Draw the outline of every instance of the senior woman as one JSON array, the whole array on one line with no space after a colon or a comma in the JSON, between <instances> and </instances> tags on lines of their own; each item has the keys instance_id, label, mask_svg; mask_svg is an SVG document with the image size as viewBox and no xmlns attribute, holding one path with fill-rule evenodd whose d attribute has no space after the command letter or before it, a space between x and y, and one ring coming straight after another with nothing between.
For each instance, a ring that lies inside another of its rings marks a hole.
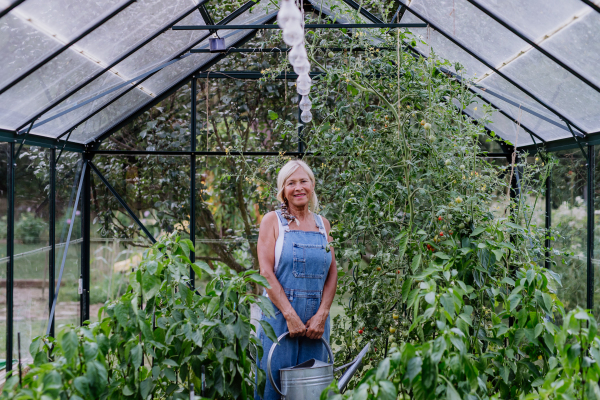
<instances>
[{"instance_id":1,"label":"senior woman","mask_svg":"<svg viewBox=\"0 0 600 400\"><path fill-rule=\"evenodd\" d=\"M277 199L282 203L280 210L266 214L261 223L258 241L258 255L261 275L265 277L272 288L265 291L275 307L275 317L262 316L273 328L277 337L288 330L291 338L284 339L275 351L271 366L276 384L280 386L279 369L293 366L312 359L327 361L327 352L320 337L329 341L330 329L329 313L337 287L337 271L334 252L328 247L330 226L328 220L314 213L318 206L313 172L305 162L298 160L291 160L280 170L277 181L278 190ZM265 353L257 365L266 372L267 358L272 342L261 328L258 333ZM263 400L274 400L280 397L267 378ZM259 400L261 396L255 395L255 400Z\"/></svg>"}]
</instances>

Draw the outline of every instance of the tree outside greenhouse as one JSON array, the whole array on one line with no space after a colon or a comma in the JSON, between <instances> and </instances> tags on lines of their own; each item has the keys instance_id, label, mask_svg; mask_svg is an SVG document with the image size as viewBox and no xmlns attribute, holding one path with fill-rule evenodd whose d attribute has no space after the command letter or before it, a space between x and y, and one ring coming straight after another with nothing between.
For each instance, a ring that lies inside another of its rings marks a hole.
<instances>
[{"instance_id":1,"label":"tree outside greenhouse","mask_svg":"<svg viewBox=\"0 0 600 400\"><path fill-rule=\"evenodd\" d=\"M295 72L279 29L220 30L230 50L179 74L168 90L152 91L160 79L144 81L161 60L144 67L128 85L153 94L135 112L107 114L53 134L49 115L80 110L113 84L82 95L21 127L1 124L0 187L0 256L2 287L0 348L6 355L2 399L165 398L254 399L269 380L255 362L267 351L256 336L259 327L275 342L275 331L259 315L275 316L273 302L262 295L268 281L258 273L257 237L263 215L278 208L276 178L282 165L299 156L314 169L321 214L330 221L339 279L331 317L331 340L336 366L350 364L367 344L371 348L344 391L333 382L321 399L600 399L600 343L594 249L600 235L594 235L597 211L594 136L600 115L583 105L558 107L569 93L557 90L552 101L541 88L519 87L510 72L533 57L546 57L540 67L552 81L559 67L566 83L575 77L593 89L600 79L582 65L565 65L556 42L583 23L593 25L600 11L597 3L574 0L556 7L580 20L541 46L526 39L542 32L541 24L515 36L523 22L476 0L436 5L452 17L436 15L434 2L303 1L305 44L311 67L311 122L301 121ZM189 13L158 33L158 44L174 43L167 53L188 49L173 60L212 57L205 39L194 45L194 30L170 30L172 25L275 24L280 2L231 2L176 5L147 35L192 6ZM1 5L0 24L16 33L35 0ZM497 46L496 54L510 54L510 64L497 69L479 58L484 41ZM465 52L461 27L483 35ZM389 24L370 28L310 28L320 24ZM20 71L0 84L0 105L4 101ZM153 8L145 0L134 6L113 4L115 16L131 7ZM484 35L485 27L508 30L494 38ZM530 47L514 57L517 40ZM518 14L526 20L527 6L515 6ZM390 24L424 23L408 29ZM560 18L549 12L548 27ZM93 38L71 46L92 46ZM60 6L51 15L68 16ZM483 29L468 18L480 17ZM127 66L115 63L116 72Z\"/></svg>"}]
</instances>

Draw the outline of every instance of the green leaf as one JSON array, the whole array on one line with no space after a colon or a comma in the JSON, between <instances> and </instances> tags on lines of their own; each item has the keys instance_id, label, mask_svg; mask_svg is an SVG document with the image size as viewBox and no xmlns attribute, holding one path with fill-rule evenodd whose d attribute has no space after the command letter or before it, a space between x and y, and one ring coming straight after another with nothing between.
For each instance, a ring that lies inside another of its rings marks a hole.
<instances>
[{"instance_id":1,"label":"green leaf","mask_svg":"<svg viewBox=\"0 0 600 400\"><path fill-rule=\"evenodd\" d=\"M146 271L151 274L155 276L158 270L158 262L154 260L149 260L151 261L146 262Z\"/></svg>"},{"instance_id":2,"label":"green leaf","mask_svg":"<svg viewBox=\"0 0 600 400\"><path fill-rule=\"evenodd\" d=\"M203 271L207 273L209 276L213 274L213 272L205 261L197 261L191 265L192 268L196 275L196 279L200 279Z\"/></svg>"},{"instance_id":3,"label":"green leaf","mask_svg":"<svg viewBox=\"0 0 600 400\"><path fill-rule=\"evenodd\" d=\"M108 374L106 368L99 360L95 360L90 362L86 363L87 370L86 372L86 376L89 382L93 392L97 395L104 391L104 389L108 383Z\"/></svg>"},{"instance_id":4,"label":"green leaf","mask_svg":"<svg viewBox=\"0 0 600 400\"><path fill-rule=\"evenodd\" d=\"M413 258L411 266L411 270L412 272L416 272L419 267L421 263L421 259L422 257L420 253Z\"/></svg>"},{"instance_id":5,"label":"green leaf","mask_svg":"<svg viewBox=\"0 0 600 400\"><path fill-rule=\"evenodd\" d=\"M474 237L477 236L485 231L485 229L484 227L481 227L474 229L470 236Z\"/></svg>"},{"instance_id":6,"label":"green leaf","mask_svg":"<svg viewBox=\"0 0 600 400\"><path fill-rule=\"evenodd\" d=\"M275 315L275 309L272 303L269 298L261 295L259 295L258 298L258 304L262 311L265 316L270 317L274 317Z\"/></svg>"},{"instance_id":7,"label":"green leaf","mask_svg":"<svg viewBox=\"0 0 600 400\"><path fill-rule=\"evenodd\" d=\"M208 305L206 312L206 316L208 317L212 317L217 310L218 312L218 310L220 306L220 298L218 297L213 297Z\"/></svg>"},{"instance_id":8,"label":"green leaf","mask_svg":"<svg viewBox=\"0 0 600 400\"><path fill-rule=\"evenodd\" d=\"M271 110L269 110L268 112L268 116L271 120L275 120L280 117L279 116L276 112L275 112Z\"/></svg>"},{"instance_id":9,"label":"green leaf","mask_svg":"<svg viewBox=\"0 0 600 400\"><path fill-rule=\"evenodd\" d=\"M148 397L153 386L152 380L151 376L140 383L140 389L142 398L145 399Z\"/></svg>"},{"instance_id":10,"label":"green leaf","mask_svg":"<svg viewBox=\"0 0 600 400\"><path fill-rule=\"evenodd\" d=\"M449 400L462 400L459 394L454 387L450 382L447 382L446 391L446 399Z\"/></svg>"},{"instance_id":11,"label":"green leaf","mask_svg":"<svg viewBox=\"0 0 600 400\"><path fill-rule=\"evenodd\" d=\"M421 373L422 361L421 357L413 357L408 361L406 369L406 377L408 377L409 381L412 382L416 376L417 376Z\"/></svg>"},{"instance_id":12,"label":"green leaf","mask_svg":"<svg viewBox=\"0 0 600 400\"><path fill-rule=\"evenodd\" d=\"M377 398L383 400L397 400L398 394L395 385L391 382L387 380L383 380L378 382L379 386L379 393Z\"/></svg>"},{"instance_id":13,"label":"green leaf","mask_svg":"<svg viewBox=\"0 0 600 400\"><path fill-rule=\"evenodd\" d=\"M195 252L195 248L194 245L190 239L183 239L179 242L182 243L183 243L187 245L190 251L191 252Z\"/></svg>"},{"instance_id":14,"label":"green leaf","mask_svg":"<svg viewBox=\"0 0 600 400\"><path fill-rule=\"evenodd\" d=\"M63 350L64 354L66 358L69 363L74 363L78 352L79 340L77 334L72 330L70 330L64 334L61 339L61 346Z\"/></svg>"},{"instance_id":15,"label":"green leaf","mask_svg":"<svg viewBox=\"0 0 600 400\"><path fill-rule=\"evenodd\" d=\"M449 260L450 258L451 257L442 252L437 252L432 255L434 256L441 259L445 260Z\"/></svg>"},{"instance_id":16,"label":"green leaf","mask_svg":"<svg viewBox=\"0 0 600 400\"><path fill-rule=\"evenodd\" d=\"M144 300L147 301L154 297L160 288L162 283L158 277L147 272L144 272L142 279L142 288L143 292Z\"/></svg>"},{"instance_id":17,"label":"green leaf","mask_svg":"<svg viewBox=\"0 0 600 400\"><path fill-rule=\"evenodd\" d=\"M83 346L84 350L84 358L86 362L91 361L95 359L98 353L98 345L95 343L86 342Z\"/></svg>"},{"instance_id":18,"label":"green leaf","mask_svg":"<svg viewBox=\"0 0 600 400\"><path fill-rule=\"evenodd\" d=\"M256 273L254 273L246 277L245 281L249 281L254 282L265 288L270 289L271 287L266 278Z\"/></svg>"},{"instance_id":19,"label":"green leaf","mask_svg":"<svg viewBox=\"0 0 600 400\"><path fill-rule=\"evenodd\" d=\"M351 93L354 97L355 96L359 93L357 89L353 86L349 84L347 86L347 91Z\"/></svg>"},{"instance_id":20,"label":"green leaf","mask_svg":"<svg viewBox=\"0 0 600 400\"><path fill-rule=\"evenodd\" d=\"M233 324L231 324L219 323L218 325L219 329L223 334L225 337L229 342L233 342L235 337L235 329Z\"/></svg>"},{"instance_id":21,"label":"green leaf","mask_svg":"<svg viewBox=\"0 0 600 400\"><path fill-rule=\"evenodd\" d=\"M408 235L406 232L402 232L404 233L401 233L401 237L399 242L399 246L398 259L401 260L405 254L408 242Z\"/></svg>"},{"instance_id":22,"label":"green leaf","mask_svg":"<svg viewBox=\"0 0 600 400\"><path fill-rule=\"evenodd\" d=\"M544 328L543 324L538 323L535 328L534 331L534 338L536 338L541 335L542 331L543 333L543 328Z\"/></svg>"},{"instance_id":23,"label":"green leaf","mask_svg":"<svg viewBox=\"0 0 600 400\"><path fill-rule=\"evenodd\" d=\"M410 292L412 284L412 279L408 278L405 278L404 282L403 282L401 294L403 303L404 302L406 302Z\"/></svg>"},{"instance_id":24,"label":"green leaf","mask_svg":"<svg viewBox=\"0 0 600 400\"><path fill-rule=\"evenodd\" d=\"M581 310L577 312L574 317L579 320L588 320L590 319L588 314L585 310Z\"/></svg>"},{"instance_id":25,"label":"green leaf","mask_svg":"<svg viewBox=\"0 0 600 400\"><path fill-rule=\"evenodd\" d=\"M89 382L87 378L83 376L79 376L74 379L73 384L79 393L85 397L92 397L89 386Z\"/></svg>"},{"instance_id":26,"label":"green leaf","mask_svg":"<svg viewBox=\"0 0 600 400\"><path fill-rule=\"evenodd\" d=\"M262 320L258 321L261 325L264 332L271 341L275 343L278 343L277 336L274 330L268 321Z\"/></svg>"},{"instance_id":27,"label":"green leaf","mask_svg":"<svg viewBox=\"0 0 600 400\"><path fill-rule=\"evenodd\" d=\"M179 364L173 360L171 359L166 359L162 361L162 363L168 366L179 367Z\"/></svg>"},{"instance_id":28,"label":"green leaf","mask_svg":"<svg viewBox=\"0 0 600 400\"><path fill-rule=\"evenodd\" d=\"M386 358L380 362L377 369L376 375L376 379L379 380L387 379L389 373L390 367L390 358Z\"/></svg>"},{"instance_id":29,"label":"green leaf","mask_svg":"<svg viewBox=\"0 0 600 400\"><path fill-rule=\"evenodd\" d=\"M132 347L130 351L129 357L129 361L131 362L134 367L138 367L141 365L142 361L143 353L141 345L138 342L138 344Z\"/></svg>"}]
</instances>

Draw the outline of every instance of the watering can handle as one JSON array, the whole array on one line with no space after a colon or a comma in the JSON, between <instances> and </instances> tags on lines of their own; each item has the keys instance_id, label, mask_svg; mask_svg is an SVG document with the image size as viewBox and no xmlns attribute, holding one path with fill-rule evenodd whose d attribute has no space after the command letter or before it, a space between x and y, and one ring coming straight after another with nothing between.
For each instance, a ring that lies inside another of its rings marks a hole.
<instances>
[{"instance_id":1,"label":"watering can handle","mask_svg":"<svg viewBox=\"0 0 600 400\"><path fill-rule=\"evenodd\" d=\"M271 347L268 355L267 364L267 371L270 381L272 385L279 395L284 396L284 395L280 390L275 383L272 373L271 364L272 356L276 347L278 343L274 343ZM328 352L331 361L333 365L334 362L334 357L331 348L326 340L321 336L321 340L325 346ZM278 337L278 342L279 342L287 336L289 335L289 332L286 332Z\"/></svg>"}]
</instances>

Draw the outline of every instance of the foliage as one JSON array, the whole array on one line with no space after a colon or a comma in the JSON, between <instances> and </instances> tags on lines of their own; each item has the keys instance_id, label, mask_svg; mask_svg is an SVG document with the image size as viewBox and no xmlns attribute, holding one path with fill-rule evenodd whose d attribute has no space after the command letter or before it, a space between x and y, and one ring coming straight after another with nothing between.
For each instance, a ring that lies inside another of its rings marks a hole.
<instances>
[{"instance_id":1,"label":"foliage","mask_svg":"<svg viewBox=\"0 0 600 400\"><path fill-rule=\"evenodd\" d=\"M42 233L47 230L47 224L44 219L35 217L32 213L22 213L20 219L15 224L15 238L25 244L38 244L41 239Z\"/></svg>"},{"instance_id":2,"label":"foliage","mask_svg":"<svg viewBox=\"0 0 600 400\"><path fill-rule=\"evenodd\" d=\"M99 312L99 322L78 328L67 328L55 339L48 337L37 338L30 347L34 362L24 379L24 388L17 388L18 380L16 376L11 377L5 386L3 398L8 399L77 398L106 399L189 398L190 383L200 389L202 373L206 376L207 398L226 399L252 399L254 394L255 382L252 369L256 367L252 357L262 354L261 344L251 332L255 329L250 322L250 305L258 303L266 314L273 315L272 305L258 296L246 292L250 283L266 284L266 280L252 270L240 274L223 267L213 272L204 262L190 263L191 243L174 235L165 237L145 253L144 258L138 269L130 275L130 283L126 294L117 300L106 304ZM199 279L203 273L212 276L203 296L189 287L190 267ZM264 373L258 379L259 385L264 385ZM273 332L267 326L266 331L275 339Z\"/></svg>"},{"instance_id":3,"label":"foliage","mask_svg":"<svg viewBox=\"0 0 600 400\"><path fill-rule=\"evenodd\" d=\"M465 334L455 332L444 332L431 343L402 343L399 347L394 343L389 357L367 372L355 390L343 395L338 394L329 398L333 400L350 399L391 399L425 398L468 399L487 398L494 399L505 398L542 399L558 398L565 399L600 399L600 390L598 384L600 377L600 367L595 360L600 359L600 340L597 335L597 323L591 314L580 308L568 313L561 328L548 321L540 321L535 328L519 328L516 332L524 332L514 340L526 340L533 349L538 340L547 344L550 355L546 366L546 361L532 361L510 348L496 354L487 352L483 358L475 359L463 350L467 347ZM517 396L518 390L508 390L508 386L498 394L486 398L480 394L496 389L499 382L509 383L512 374L517 377L517 383L528 382L533 387ZM492 381L483 379L481 362L485 359L484 363L495 363L499 365L501 375Z\"/></svg>"}]
</instances>

